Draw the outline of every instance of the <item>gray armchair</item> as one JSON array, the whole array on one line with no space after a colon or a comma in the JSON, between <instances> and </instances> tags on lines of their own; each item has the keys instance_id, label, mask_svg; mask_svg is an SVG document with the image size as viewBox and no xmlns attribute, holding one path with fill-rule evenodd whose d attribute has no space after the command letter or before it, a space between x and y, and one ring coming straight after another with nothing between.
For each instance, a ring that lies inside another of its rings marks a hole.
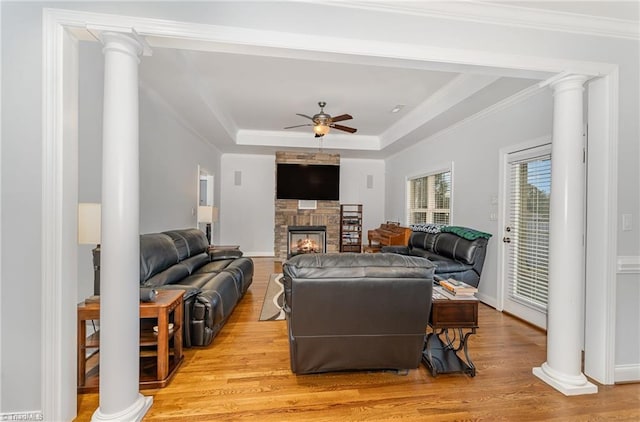
<instances>
[{"instance_id":1,"label":"gray armchair","mask_svg":"<svg viewBox=\"0 0 640 422\"><path fill-rule=\"evenodd\" d=\"M424 258L391 254L368 254L345 253L341 254L313 254L297 255L283 264L285 296L285 312L288 326L291 366L293 372L299 374L345 370L383 369L406 370L416 368L420 362L431 305L434 265Z\"/></svg>"}]
</instances>

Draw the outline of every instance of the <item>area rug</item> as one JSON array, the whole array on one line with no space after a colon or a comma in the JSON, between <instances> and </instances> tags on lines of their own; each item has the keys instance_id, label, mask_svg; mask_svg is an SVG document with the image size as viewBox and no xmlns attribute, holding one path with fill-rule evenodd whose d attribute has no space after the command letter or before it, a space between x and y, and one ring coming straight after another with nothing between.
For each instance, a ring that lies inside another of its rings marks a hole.
<instances>
[{"instance_id":1,"label":"area rug","mask_svg":"<svg viewBox=\"0 0 640 422\"><path fill-rule=\"evenodd\" d=\"M283 309L284 299L284 288L281 281L283 276L282 274L272 274L267 287L259 320L262 321L268 321L281 320L285 319L285 314Z\"/></svg>"}]
</instances>

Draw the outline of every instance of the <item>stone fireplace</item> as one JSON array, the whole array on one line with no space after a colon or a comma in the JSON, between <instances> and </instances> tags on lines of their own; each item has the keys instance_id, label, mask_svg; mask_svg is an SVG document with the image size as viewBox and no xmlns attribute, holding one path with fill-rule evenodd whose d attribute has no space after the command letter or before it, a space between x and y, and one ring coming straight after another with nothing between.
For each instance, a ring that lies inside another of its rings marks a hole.
<instances>
[{"instance_id":1,"label":"stone fireplace","mask_svg":"<svg viewBox=\"0 0 640 422\"><path fill-rule=\"evenodd\" d=\"M289 258L299 254L312 253L324 253L326 249L326 226L290 226L287 228L288 232L288 249L287 258Z\"/></svg>"},{"instance_id":2,"label":"stone fireplace","mask_svg":"<svg viewBox=\"0 0 640 422\"><path fill-rule=\"evenodd\" d=\"M324 252L339 252L340 231L340 206L339 201L320 200L316 201L302 201L286 199L275 199L274 255L277 260L283 262L290 257L290 250L289 227L325 227ZM321 164L340 165L340 156L336 154L288 152L276 152L276 163ZM309 202L313 203L313 206L309 206Z\"/></svg>"}]
</instances>

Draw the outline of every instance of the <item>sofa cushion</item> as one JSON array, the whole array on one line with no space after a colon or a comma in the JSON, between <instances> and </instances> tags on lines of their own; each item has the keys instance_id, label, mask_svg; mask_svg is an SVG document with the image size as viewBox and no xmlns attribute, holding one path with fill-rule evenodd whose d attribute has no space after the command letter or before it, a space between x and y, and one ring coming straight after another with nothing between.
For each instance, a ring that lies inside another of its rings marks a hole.
<instances>
[{"instance_id":1,"label":"sofa cushion","mask_svg":"<svg viewBox=\"0 0 640 422\"><path fill-rule=\"evenodd\" d=\"M184 265L188 270L190 275L191 274L197 271L197 270L210 262L208 253L203 252L203 253L198 254L185 259L180 262L180 265Z\"/></svg>"},{"instance_id":2,"label":"sofa cushion","mask_svg":"<svg viewBox=\"0 0 640 422\"><path fill-rule=\"evenodd\" d=\"M316 279L328 278L396 278L400 276L404 278L422 278L426 276L432 276L434 265L427 260L418 257L401 255L390 253L367 254L351 253L342 253L340 254L309 254L297 255L285 262L289 272L292 277ZM425 273L431 270L430 275Z\"/></svg>"},{"instance_id":3,"label":"sofa cushion","mask_svg":"<svg viewBox=\"0 0 640 422\"><path fill-rule=\"evenodd\" d=\"M222 260L217 260L209 262L198 269L195 273L199 274L202 273L217 273L223 271L227 266L233 262L233 259L220 259Z\"/></svg>"},{"instance_id":4,"label":"sofa cushion","mask_svg":"<svg viewBox=\"0 0 640 422\"><path fill-rule=\"evenodd\" d=\"M224 271L232 273L235 279L241 294L244 294L252 283L254 270L253 265L253 261L249 258L240 258L233 261L224 269Z\"/></svg>"},{"instance_id":5,"label":"sofa cushion","mask_svg":"<svg viewBox=\"0 0 640 422\"><path fill-rule=\"evenodd\" d=\"M437 274L443 273L462 272L473 268L473 266L469 264L431 252L425 251L421 256L428 259L430 261L435 265Z\"/></svg>"},{"instance_id":6,"label":"sofa cushion","mask_svg":"<svg viewBox=\"0 0 640 422\"><path fill-rule=\"evenodd\" d=\"M434 244L433 252L434 252L447 258L458 260L466 264L473 265L475 259L476 249L479 247L478 242L486 241L481 238L479 240L471 241L460 237L453 233L442 232L438 236Z\"/></svg>"},{"instance_id":7,"label":"sofa cushion","mask_svg":"<svg viewBox=\"0 0 640 422\"><path fill-rule=\"evenodd\" d=\"M418 248L423 249L429 251L433 251L434 243L439 235L438 233L416 232L412 232L411 236L409 240L409 246L413 248Z\"/></svg>"},{"instance_id":8,"label":"sofa cushion","mask_svg":"<svg viewBox=\"0 0 640 422\"><path fill-rule=\"evenodd\" d=\"M209 246L208 241L204 233L200 230L195 228L183 229L163 232L173 240L179 253L179 259L183 260L189 257L205 252Z\"/></svg>"},{"instance_id":9,"label":"sofa cushion","mask_svg":"<svg viewBox=\"0 0 640 422\"><path fill-rule=\"evenodd\" d=\"M171 238L163 233L158 233L140 235L140 282L142 283L157 274L177 263L179 259L177 250Z\"/></svg>"},{"instance_id":10,"label":"sofa cushion","mask_svg":"<svg viewBox=\"0 0 640 422\"><path fill-rule=\"evenodd\" d=\"M179 265L174 265L142 282L141 285L147 287L157 287L175 283L180 280L189 275L188 269L184 266Z\"/></svg>"},{"instance_id":11,"label":"sofa cushion","mask_svg":"<svg viewBox=\"0 0 640 422\"><path fill-rule=\"evenodd\" d=\"M206 284L213 278L214 274L208 273L210 274L194 274L190 275L173 284L176 286L182 286L196 288L202 291L202 287Z\"/></svg>"}]
</instances>

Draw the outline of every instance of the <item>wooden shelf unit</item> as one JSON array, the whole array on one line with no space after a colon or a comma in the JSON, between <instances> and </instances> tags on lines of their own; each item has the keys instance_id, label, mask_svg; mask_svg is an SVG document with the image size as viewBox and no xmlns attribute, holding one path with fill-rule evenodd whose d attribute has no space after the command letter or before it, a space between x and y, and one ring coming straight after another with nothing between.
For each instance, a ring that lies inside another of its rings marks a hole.
<instances>
[{"instance_id":1,"label":"wooden shelf unit","mask_svg":"<svg viewBox=\"0 0 640 422\"><path fill-rule=\"evenodd\" d=\"M340 252L362 252L362 225L363 215L362 211L363 207L362 204L342 204L340 207Z\"/></svg>"}]
</instances>

